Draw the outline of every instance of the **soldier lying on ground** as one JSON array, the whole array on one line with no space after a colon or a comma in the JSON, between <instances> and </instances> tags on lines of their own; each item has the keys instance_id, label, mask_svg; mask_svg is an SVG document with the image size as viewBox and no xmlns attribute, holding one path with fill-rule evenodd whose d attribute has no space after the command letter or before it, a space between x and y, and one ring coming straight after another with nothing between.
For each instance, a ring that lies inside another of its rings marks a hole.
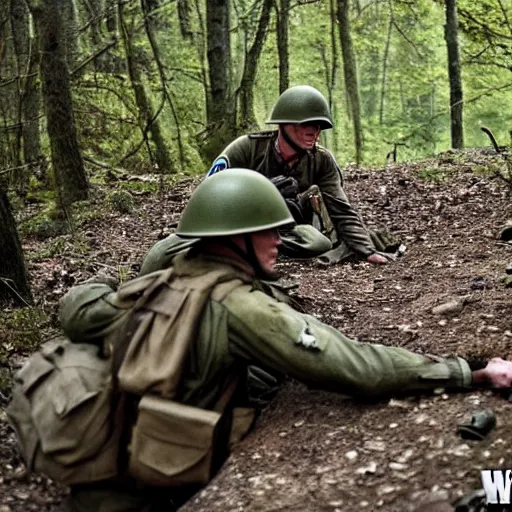
<instances>
[{"instance_id":1,"label":"soldier lying on ground","mask_svg":"<svg viewBox=\"0 0 512 512\"><path fill-rule=\"evenodd\" d=\"M289 257L306 258L317 256L320 263L329 264L351 259L365 259L372 263L383 264L393 259L392 253L398 248L388 234L368 231L355 208L351 204L343 188L342 173L332 153L316 143L321 131L333 127L329 106L323 95L311 86L296 86L288 89L277 100L267 124L278 124L278 130L250 134L239 137L225 148L213 164L207 176L229 168L244 168L256 170L273 181L285 199L298 225L289 231L281 233L282 243L280 251ZM165 268L180 241L172 234L168 239L160 242L151 252L145 268L151 271Z\"/></svg>"},{"instance_id":2,"label":"soldier lying on ground","mask_svg":"<svg viewBox=\"0 0 512 512\"><path fill-rule=\"evenodd\" d=\"M155 276L169 276L169 285L186 297L200 284L210 279L214 284L201 312L192 321L185 315L190 309L165 302L165 296L155 296L155 310L167 312L176 319L176 337L181 329L193 334L190 349L185 360L174 401L210 410L217 404L233 373L245 375L248 365L255 364L272 372L291 376L315 387L358 397L370 397L400 393L422 393L441 387L452 390L462 390L484 386L496 388L510 387L512 380L512 363L498 358L490 360L484 368L472 370L467 362L460 357L442 358L417 354L401 348L356 342L312 316L302 314L262 292L259 281L276 277L276 263L280 241L278 229L291 224L293 220L284 200L273 184L259 173L243 169L234 169L227 173L219 173L206 180L195 190L180 219L177 234L184 239L195 237L201 239L190 250L176 257L172 271L157 272ZM73 342L101 344L129 313L122 291L142 280L152 279L152 274L125 284L116 293L101 283L77 286L64 297L61 309L61 320L64 331ZM92 512L101 511L169 510L169 499L180 502L188 493L178 487L154 491L150 481L142 482L128 473L112 479L73 487L65 510ZM156 347L150 344L134 347L135 341L131 341L126 352L130 366L120 369L119 384L147 396L165 398L169 384L164 371L175 337ZM146 451L156 459L145 462L153 468L168 462L157 449ZM244 405L245 385L239 380L235 406ZM232 430L241 429L235 418ZM131 444L130 457L136 457Z\"/></svg>"}]
</instances>

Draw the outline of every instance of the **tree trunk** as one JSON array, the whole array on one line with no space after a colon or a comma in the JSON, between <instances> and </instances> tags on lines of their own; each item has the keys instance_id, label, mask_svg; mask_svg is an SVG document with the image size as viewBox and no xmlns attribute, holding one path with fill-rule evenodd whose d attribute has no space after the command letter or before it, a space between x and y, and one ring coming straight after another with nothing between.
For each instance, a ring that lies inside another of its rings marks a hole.
<instances>
[{"instance_id":1,"label":"tree trunk","mask_svg":"<svg viewBox=\"0 0 512 512\"><path fill-rule=\"evenodd\" d=\"M206 10L207 20L206 24L207 28L207 55L209 66L209 73L211 97L211 102L208 123L213 124L226 119L228 114L232 113L229 96L230 59L229 6L229 0L208 0Z\"/></svg>"},{"instance_id":2,"label":"tree trunk","mask_svg":"<svg viewBox=\"0 0 512 512\"><path fill-rule=\"evenodd\" d=\"M158 118L154 114L152 105L144 87L141 70L135 59L134 54L132 40L132 36L124 20L124 15L123 10L124 6L123 2L119 2L118 7L119 19L127 66L131 84L134 94L139 114L139 125L147 145L150 158L158 167L161 172L170 172L174 168L163 136L161 132L160 124ZM154 156L150 141L146 139L148 132L151 136L151 141L154 145Z\"/></svg>"},{"instance_id":3,"label":"tree trunk","mask_svg":"<svg viewBox=\"0 0 512 512\"><path fill-rule=\"evenodd\" d=\"M63 26L63 33L66 51L66 60L69 68L73 69L78 62L80 50L79 46L78 31L79 22L78 19L78 11L76 3L76 0L57 0L58 9L61 13Z\"/></svg>"},{"instance_id":4,"label":"tree trunk","mask_svg":"<svg viewBox=\"0 0 512 512\"><path fill-rule=\"evenodd\" d=\"M447 46L448 60L448 67L450 87L451 134L452 148L461 149L464 147L463 131L463 96L460 61L458 41L458 28L457 5L456 0L446 0L446 13L445 36Z\"/></svg>"},{"instance_id":5,"label":"tree trunk","mask_svg":"<svg viewBox=\"0 0 512 512\"><path fill-rule=\"evenodd\" d=\"M244 63L244 68L239 91L240 97L240 114L241 120L240 127L244 130L257 126L256 117L254 111L254 88L259 58L266 39L268 27L270 20L270 12L274 0L263 0L262 10L253 44L247 54Z\"/></svg>"},{"instance_id":6,"label":"tree trunk","mask_svg":"<svg viewBox=\"0 0 512 512\"><path fill-rule=\"evenodd\" d=\"M290 0L279 0L276 2L277 14L276 18L277 22L276 26L277 32L277 44L279 63L279 92L280 94L289 88L289 52L288 39L289 31L288 26L289 18Z\"/></svg>"},{"instance_id":7,"label":"tree trunk","mask_svg":"<svg viewBox=\"0 0 512 512\"><path fill-rule=\"evenodd\" d=\"M199 62L200 62L201 78L204 90L205 109L206 119L210 119L211 99L211 95L208 83L208 73L205 55L206 43L206 33L204 25L203 15L199 0L194 0L194 5L198 23L198 33L196 33L194 40Z\"/></svg>"},{"instance_id":8,"label":"tree trunk","mask_svg":"<svg viewBox=\"0 0 512 512\"><path fill-rule=\"evenodd\" d=\"M18 80L19 100L19 113L18 118L21 122L21 129L20 133L23 144L23 162L26 166L18 170L14 178L14 184L17 191L23 195L27 189L31 169L36 165L42 162L41 142L39 116L41 107L40 100L40 92L37 77L38 55L35 45L34 39L30 34L30 14L25 3L19 0L11 0L11 23L16 55Z\"/></svg>"},{"instance_id":9,"label":"tree trunk","mask_svg":"<svg viewBox=\"0 0 512 512\"><path fill-rule=\"evenodd\" d=\"M19 116L16 107L19 103L16 79L5 83L0 88L0 124L1 128L0 143L0 167L13 167L19 165L20 157L20 137ZM9 21L9 2L2 0L0 3L0 71L2 78L17 76L16 68L15 53L13 46L13 38Z\"/></svg>"},{"instance_id":10,"label":"tree trunk","mask_svg":"<svg viewBox=\"0 0 512 512\"><path fill-rule=\"evenodd\" d=\"M59 204L64 210L71 202L88 198L89 186L78 144L74 117L71 92L62 27L63 22L60 13L59 0L42 0L38 2L30 0L29 4L35 23L41 57L40 62L40 75L42 86L43 98L47 120L47 130L50 141L54 178Z\"/></svg>"},{"instance_id":11,"label":"tree trunk","mask_svg":"<svg viewBox=\"0 0 512 512\"><path fill-rule=\"evenodd\" d=\"M337 13L340 31L340 40L342 52L344 73L345 77L345 85L354 128L355 153L355 158L357 166L361 161L361 157L363 148L362 127L361 122L359 89L357 71L356 59L352 44L349 14L349 0L338 0L338 9Z\"/></svg>"},{"instance_id":12,"label":"tree trunk","mask_svg":"<svg viewBox=\"0 0 512 512\"><path fill-rule=\"evenodd\" d=\"M144 23L148 40L150 44L157 67L164 96L170 108L174 120L179 153L179 159L183 166L185 162L185 153L182 140L180 122L171 92L167 84L168 82L164 65L161 58L161 52L154 33L153 18L146 0L141 0L141 6L144 17ZM171 172L176 171L175 167L172 163L168 170Z\"/></svg>"},{"instance_id":13,"label":"tree trunk","mask_svg":"<svg viewBox=\"0 0 512 512\"><path fill-rule=\"evenodd\" d=\"M335 0L330 0L329 10L330 20L331 57L331 70L330 83L328 86L328 100L334 127L334 129L330 131L331 133L332 142L331 147L335 155L338 150L338 138L336 134L336 125L337 113L336 102L334 102L334 92L336 89L338 70L338 46L336 40L336 5Z\"/></svg>"},{"instance_id":14,"label":"tree trunk","mask_svg":"<svg viewBox=\"0 0 512 512\"><path fill-rule=\"evenodd\" d=\"M23 254L14 218L6 191L0 185L0 303L3 307L8 304L23 305L32 302L32 298L26 272Z\"/></svg>"},{"instance_id":15,"label":"tree trunk","mask_svg":"<svg viewBox=\"0 0 512 512\"><path fill-rule=\"evenodd\" d=\"M393 13L391 1L389 3L389 20L386 40L383 59L383 63L381 85L380 103L379 114L379 124L382 125L384 120L384 110L386 87L387 74L389 53L393 23Z\"/></svg>"},{"instance_id":16,"label":"tree trunk","mask_svg":"<svg viewBox=\"0 0 512 512\"><path fill-rule=\"evenodd\" d=\"M213 159L233 138L236 133L236 124L234 104L230 90L231 68L229 0L210 0L206 1L207 56L209 71L210 99L207 114L207 121L206 140L201 149L203 157L208 161Z\"/></svg>"}]
</instances>

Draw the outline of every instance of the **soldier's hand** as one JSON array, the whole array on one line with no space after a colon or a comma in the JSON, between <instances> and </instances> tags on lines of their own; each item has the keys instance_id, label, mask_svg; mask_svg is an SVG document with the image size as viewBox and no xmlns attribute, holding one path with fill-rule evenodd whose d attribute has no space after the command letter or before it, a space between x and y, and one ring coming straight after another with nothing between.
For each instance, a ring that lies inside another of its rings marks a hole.
<instances>
[{"instance_id":1,"label":"soldier's hand","mask_svg":"<svg viewBox=\"0 0 512 512\"><path fill-rule=\"evenodd\" d=\"M290 176L279 175L275 177L271 178L272 183L277 187L282 196L286 199L295 199L299 192L299 188L298 183L296 179Z\"/></svg>"},{"instance_id":2,"label":"soldier's hand","mask_svg":"<svg viewBox=\"0 0 512 512\"><path fill-rule=\"evenodd\" d=\"M485 368L473 372L473 384L487 384L494 388L508 388L512 387L512 361L504 360L500 358L492 358L487 364Z\"/></svg>"},{"instance_id":3,"label":"soldier's hand","mask_svg":"<svg viewBox=\"0 0 512 512\"><path fill-rule=\"evenodd\" d=\"M367 261L373 264L385 264L389 263L390 260L384 256L380 254L376 253L373 254L367 257Z\"/></svg>"}]
</instances>

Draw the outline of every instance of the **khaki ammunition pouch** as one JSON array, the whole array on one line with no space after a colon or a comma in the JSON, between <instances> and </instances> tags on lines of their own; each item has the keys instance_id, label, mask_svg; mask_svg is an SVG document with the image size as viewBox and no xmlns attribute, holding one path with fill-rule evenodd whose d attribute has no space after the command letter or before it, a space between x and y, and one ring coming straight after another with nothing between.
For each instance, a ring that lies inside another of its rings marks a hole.
<instances>
[{"instance_id":1,"label":"khaki ammunition pouch","mask_svg":"<svg viewBox=\"0 0 512 512\"><path fill-rule=\"evenodd\" d=\"M140 400L137 421L133 431L130 452L129 472L135 478L150 485L170 487L186 485L204 485L208 483L226 456L228 439L226 432L229 412L225 415L216 411L206 410L171 401L155 396L147 395Z\"/></svg>"}]
</instances>

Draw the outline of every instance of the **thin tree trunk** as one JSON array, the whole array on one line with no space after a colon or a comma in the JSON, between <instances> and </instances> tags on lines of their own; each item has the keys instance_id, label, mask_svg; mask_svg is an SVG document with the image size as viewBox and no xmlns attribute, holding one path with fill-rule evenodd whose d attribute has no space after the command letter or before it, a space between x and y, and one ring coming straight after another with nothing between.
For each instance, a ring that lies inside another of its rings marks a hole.
<instances>
[{"instance_id":1,"label":"thin tree trunk","mask_svg":"<svg viewBox=\"0 0 512 512\"><path fill-rule=\"evenodd\" d=\"M144 15L146 34L150 43L154 58L156 62L163 91L166 100L169 105L175 123L179 154L180 161L183 165L185 161L185 154L182 141L180 125L173 99L167 85L167 79L164 67L160 55L160 51L153 29L152 17L147 4L147 0L141 0L142 11ZM175 170L174 165L168 169L171 171Z\"/></svg>"},{"instance_id":2,"label":"thin tree trunk","mask_svg":"<svg viewBox=\"0 0 512 512\"><path fill-rule=\"evenodd\" d=\"M74 201L86 199L88 195L89 187L81 155L79 149L73 111L72 98L62 30L62 21L60 13L58 0L43 0L37 3L30 0L29 5L35 22L41 56L40 63L40 73L43 96L47 120L47 130L50 141L55 184L60 206L65 210L68 205Z\"/></svg>"},{"instance_id":3,"label":"thin tree trunk","mask_svg":"<svg viewBox=\"0 0 512 512\"><path fill-rule=\"evenodd\" d=\"M161 132L160 125L156 115L154 115L153 108L144 86L140 69L134 58L134 54L132 44L132 35L126 25L123 12L124 8L123 0L118 3L119 19L127 66L131 84L134 94L139 113L139 125L146 141L148 131L155 148L154 155L148 140L147 146L150 158L158 167L162 172L169 172L172 168L172 164L165 141Z\"/></svg>"},{"instance_id":4,"label":"thin tree trunk","mask_svg":"<svg viewBox=\"0 0 512 512\"><path fill-rule=\"evenodd\" d=\"M289 88L289 45L288 40L289 30L288 26L289 20L290 0L276 0L277 21L276 25L277 31L277 44L279 63L279 90L280 94Z\"/></svg>"},{"instance_id":5,"label":"thin tree trunk","mask_svg":"<svg viewBox=\"0 0 512 512\"><path fill-rule=\"evenodd\" d=\"M206 9L207 15L207 54L209 66L209 73L211 96L211 107L210 109L208 123L213 124L226 119L226 114L231 113L232 109L229 100L230 57L229 10L229 0L208 0Z\"/></svg>"},{"instance_id":6,"label":"thin tree trunk","mask_svg":"<svg viewBox=\"0 0 512 512\"><path fill-rule=\"evenodd\" d=\"M216 157L236 133L235 107L230 84L232 75L231 67L229 0L208 0L206 4L207 56L209 68L210 102L207 121L208 125L207 131L207 140L201 149L202 156L209 161Z\"/></svg>"},{"instance_id":7,"label":"thin tree trunk","mask_svg":"<svg viewBox=\"0 0 512 512\"><path fill-rule=\"evenodd\" d=\"M446 0L446 13L445 36L447 45L448 61L448 67L450 87L451 130L452 147L458 149L464 148L463 127L463 96L461 72L458 39L458 28L457 5L456 0Z\"/></svg>"},{"instance_id":8,"label":"thin tree trunk","mask_svg":"<svg viewBox=\"0 0 512 512\"><path fill-rule=\"evenodd\" d=\"M384 107L385 101L386 85L388 65L388 61L391 38L392 29L394 21L393 16L392 4L390 0L389 5L389 20L386 40L383 59L383 63L381 85L380 103L379 112L379 124L382 125L384 120Z\"/></svg>"},{"instance_id":9,"label":"thin tree trunk","mask_svg":"<svg viewBox=\"0 0 512 512\"><path fill-rule=\"evenodd\" d=\"M211 116L211 96L210 89L208 85L208 74L205 56L206 43L205 42L206 39L203 16L200 4L200 0L195 0L194 4L198 21L199 32L196 36L196 48L200 64L202 83L203 83L205 103L205 112L207 121Z\"/></svg>"},{"instance_id":10,"label":"thin tree trunk","mask_svg":"<svg viewBox=\"0 0 512 512\"><path fill-rule=\"evenodd\" d=\"M8 304L25 305L32 302L32 298L28 281L22 249L17 230L14 218L6 191L0 185L0 304L4 305Z\"/></svg>"},{"instance_id":11,"label":"thin tree trunk","mask_svg":"<svg viewBox=\"0 0 512 512\"><path fill-rule=\"evenodd\" d=\"M18 79L19 99L19 114L18 118L21 122L21 129L20 133L23 144L23 164L29 164L18 171L14 181L17 191L23 195L26 193L31 169L35 165L42 162L40 126L39 119L41 107L40 100L40 93L37 76L38 55L34 38L30 35L30 13L24 1L16 0L11 0L11 11L12 29L16 54Z\"/></svg>"},{"instance_id":12,"label":"thin tree trunk","mask_svg":"<svg viewBox=\"0 0 512 512\"><path fill-rule=\"evenodd\" d=\"M328 87L328 100L332 118L333 120L334 128L331 132L332 136L332 148L335 154L338 152L338 138L336 135L336 126L337 112L336 103L333 98L336 87L338 71L338 45L336 39L336 5L335 0L330 0L329 12L330 16L330 26L331 48L331 70L330 83Z\"/></svg>"},{"instance_id":13,"label":"thin tree trunk","mask_svg":"<svg viewBox=\"0 0 512 512\"><path fill-rule=\"evenodd\" d=\"M360 108L360 101L356 59L352 44L350 23L349 16L349 0L338 0L338 9L337 13L338 17L340 32L340 40L342 52L345 79L345 83L353 124L355 148L355 158L357 166L361 161L363 146L362 130Z\"/></svg>"},{"instance_id":14,"label":"thin tree trunk","mask_svg":"<svg viewBox=\"0 0 512 512\"><path fill-rule=\"evenodd\" d=\"M0 166L13 167L19 165L20 154L19 143L19 135L20 131L19 124L19 113L17 116L16 106L19 105L18 97L17 84L16 80L12 80L11 83L4 84L0 89L0 123L4 129L0 141ZM13 46L13 38L11 28L9 23L10 11L10 3L3 0L0 3L0 68L2 77L14 77L17 75L15 53Z\"/></svg>"},{"instance_id":15,"label":"thin tree trunk","mask_svg":"<svg viewBox=\"0 0 512 512\"><path fill-rule=\"evenodd\" d=\"M80 50L79 46L78 31L79 22L78 19L78 11L76 3L76 0L60 0L57 2L63 24L63 32L66 51L66 58L68 66L72 70L78 62Z\"/></svg>"},{"instance_id":16,"label":"thin tree trunk","mask_svg":"<svg viewBox=\"0 0 512 512\"><path fill-rule=\"evenodd\" d=\"M262 10L254 40L254 41L246 56L244 64L244 68L239 91L240 97L240 103L241 127L246 130L251 127L257 126L256 117L254 111L254 88L259 58L267 36L267 32L270 19L270 11L274 0L263 0Z\"/></svg>"}]
</instances>

